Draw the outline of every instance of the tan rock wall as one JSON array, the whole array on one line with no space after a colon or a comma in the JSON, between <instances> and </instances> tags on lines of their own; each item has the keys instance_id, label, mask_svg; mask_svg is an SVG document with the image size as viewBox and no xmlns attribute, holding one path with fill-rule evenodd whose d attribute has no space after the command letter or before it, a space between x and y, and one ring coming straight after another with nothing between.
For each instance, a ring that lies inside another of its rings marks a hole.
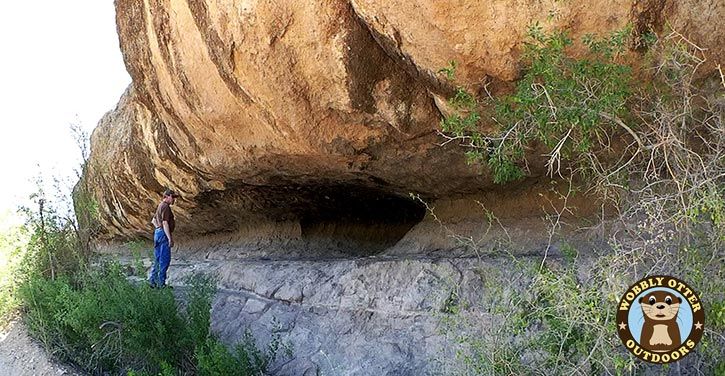
<instances>
[{"instance_id":1,"label":"tan rock wall","mask_svg":"<svg viewBox=\"0 0 725 376\"><path fill-rule=\"evenodd\" d=\"M520 0L472 1L415 1L343 0L311 1L217 0L116 0L117 22L123 56L133 82L116 109L104 118L93 135L91 165L87 178L100 205L105 237L130 236L149 232L147 223L163 186L174 187L184 195L177 208L181 231L190 234L232 229L241 221L291 219L317 215L324 196L317 187L339 187L340 192L360 190L400 197L416 191L432 199L484 191L492 186L486 170L466 164L460 148L452 144L442 149L436 132L441 115L433 99L447 96L452 86L435 73L453 59L459 63L458 82L476 91L488 82L505 83L515 80L521 69L519 57L527 26L537 21L549 28L562 27L578 38L587 33L606 33L633 22L635 29L660 28L666 20L712 52L713 61L722 56L723 34L720 26L724 7L721 1L679 2L604 0L593 2Z\"/></svg>"}]
</instances>

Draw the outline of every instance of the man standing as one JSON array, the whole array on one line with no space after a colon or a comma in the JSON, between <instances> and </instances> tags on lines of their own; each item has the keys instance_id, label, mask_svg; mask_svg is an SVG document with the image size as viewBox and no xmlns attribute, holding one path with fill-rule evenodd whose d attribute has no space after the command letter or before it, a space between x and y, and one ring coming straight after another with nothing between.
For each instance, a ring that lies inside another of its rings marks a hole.
<instances>
[{"instance_id":1,"label":"man standing","mask_svg":"<svg viewBox=\"0 0 725 376\"><path fill-rule=\"evenodd\" d=\"M170 263L171 255L171 249L174 245L172 234L175 227L175 222L174 215L171 208L178 196L176 192L170 189L166 189L162 201L159 205L152 221L155 227L154 236L154 261L153 266L149 280L151 287L158 288L165 287L167 272Z\"/></svg>"}]
</instances>

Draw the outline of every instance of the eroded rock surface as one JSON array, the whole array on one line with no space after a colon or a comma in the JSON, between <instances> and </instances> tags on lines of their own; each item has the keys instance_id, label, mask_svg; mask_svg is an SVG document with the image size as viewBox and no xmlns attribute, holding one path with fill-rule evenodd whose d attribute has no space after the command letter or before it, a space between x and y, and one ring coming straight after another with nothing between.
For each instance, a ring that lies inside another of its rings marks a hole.
<instances>
[{"instance_id":1,"label":"eroded rock surface","mask_svg":"<svg viewBox=\"0 0 725 376\"><path fill-rule=\"evenodd\" d=\"M486 264L471 258L440 260L429 259L405 260L370 257L356 260L200 262L193 260L174 262L174 283L181 283L183 276L204 271L220 277L218 291L212 307L212 329L229 345L242 340L247 329L253 334L261 349L268 344L273 330L279 332L283 343L291 347L291 356L281 356L273 365L271 372L278 375L410 375L438 374L436 359L441 361L446 349L445 334L440 322L445 315L446 301L453 291L464 294L466 299L480 300L485 290L478 275L473 270L473 266ZM488 327L493 317L478 311L481 327ZM493 261L498 267L506 263Z\"/></svg>"},{"instance_id":2,"label":"eroded rock surface","mask_svg":"<svg viewBox=\"0 0 725 376\"><path fill-rule=\"evenodd\" d=\"M246 222L293 220L308 225L332 221L366 225L385 219L405 229L419 220L421 207L405 200L410 191L431 199L484 191L492 187L487 170L466 164L461 149L452 143L441 149L437 130L441 114L435 103L451 94L452 86L437 70L456 60L458 83L474 91L503 89L521 73L520 54L527 26L537 22L551 28L563 27L577 39L587 33L605 34L633 23L636 33L662 29L666 21L707 50L712 58L704 69L712 69L722 54L723 34L720 20L725 6L721 1L676 2L609 0L592 3L549 1L438 2L416 1L336 0L317 2L117 0L116 5L121 48L133 82L116 109L104 117L92 138L92 154L86 180L100 206L102 235L107 238L148 234L148 219L164 186L174 187L184 195L178 206L180 234L203 234L235 230ZM364 206L371 210L358 216ZM532 165L535 176L540 166Z\"/></svg>"}]
</instances>

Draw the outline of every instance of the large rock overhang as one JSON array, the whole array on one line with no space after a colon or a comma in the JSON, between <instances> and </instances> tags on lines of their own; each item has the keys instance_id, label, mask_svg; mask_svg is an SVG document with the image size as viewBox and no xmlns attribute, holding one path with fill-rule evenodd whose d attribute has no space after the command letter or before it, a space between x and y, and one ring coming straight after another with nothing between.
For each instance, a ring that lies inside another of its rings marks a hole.
<instances>
[{"instance_id":1,"label":"large rock overhang","mask_svg":"<svg viewBox=\"0 0 725 376\"><path fill-rule=\"evenodd\" d=\"M133 82L115 109L103 118L93 135L89 165L84 179L100 209L100 239L118 239L149 235L149 219L165 186L183 193L176 207L180 232L189 236L233 230L250 222L299 222L308 234L325 223L344 223L359 227L384 224L391 229L386 245L423 217L425 207L408 196L413 192L427 199L458 197L498 189L513 189L535 182L542 166L532 163L532 178L508 187L495 187L486 168L467 164L461 148L452 142L443 147L437 131L442 114L436 104L452 93L453 85L437 72L451 61L458 61L457 83L476 93L484 87L505 91L520 73L520 50L527 26L537 21L568 30L576 39L587 33L605 34L633 22L635 29L660 29L666 20L711 52L714 60L721 57L725 33L700 18L723 13L723 6L714 1L715 11L698 12L706 3L609 1L603 14L599 5L530 1L527 7L510 1L462 4L421 1L404 2L364 1L295 2L116 0L117 23L124 60Z\"/></svg>"}]
</instances>

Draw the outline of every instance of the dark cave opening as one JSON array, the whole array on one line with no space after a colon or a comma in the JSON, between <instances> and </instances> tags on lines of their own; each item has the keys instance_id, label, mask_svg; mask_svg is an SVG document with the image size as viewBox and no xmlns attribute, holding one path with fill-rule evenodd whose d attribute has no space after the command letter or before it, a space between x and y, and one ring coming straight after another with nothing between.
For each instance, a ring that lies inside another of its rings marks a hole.
<instances>
[{"instance_id":1,"label":"dark cave opening","mask_svg":"<svg viewBox=\"0 0 725 376\"><path fill-rule=\"evenodd\" d=\"M399 195L372 188L342 185L334 186L317 187L313 197L315 204L299 212L303 238L310 239L318 237L336 240L345 252L357 255L368 255L378 253L394 245L414 226L422 220L425 215L425 207L419 202L412 199L408 196Z\"/></svg>"},{"instance_id":2,"label":"dark cave opening","mask_svg":"<svg viewBox=\"0 0 725 376\"><path fill-rule=\"evenodd\" d=\"M352 183L338 184L325 182L310 184L252 185L244 184L228 184L225 190L203 192L194 199L198 206L192 210L194 228L189 230L196 233L207 234L230 231L244 222L253 221L299 221L302 239L313 248L328 248L330 253L363 256L376 254L394 245L414 226L422 220L426 211L425 206L407 195L376 187Z\"/></svg>"}]
</instances>

